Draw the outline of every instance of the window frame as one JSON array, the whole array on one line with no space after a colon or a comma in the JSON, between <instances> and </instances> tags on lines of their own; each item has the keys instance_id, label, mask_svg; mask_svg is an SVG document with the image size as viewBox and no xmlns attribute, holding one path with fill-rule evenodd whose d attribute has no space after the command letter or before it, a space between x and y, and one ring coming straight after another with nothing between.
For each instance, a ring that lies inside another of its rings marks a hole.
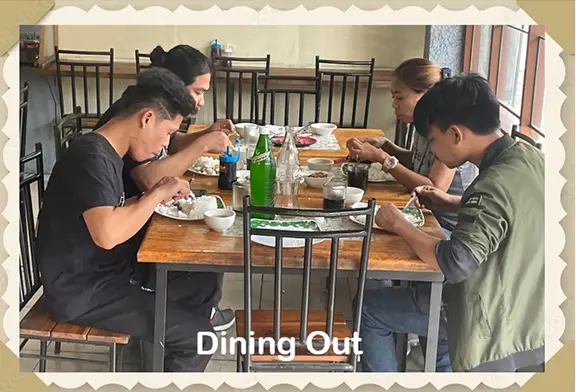
<instances>
[{"instance_id":1,"label":"window frame","mask_svg":"<svg viewBox=\"0 0 576 392\"><path fill-rule=\"evenodd\" d=\"M519 113L500 101L502 114L508 112L517 119L517 123L509 120L506 115L502 116L502 130L510 133L513 125L518 123L520 132L529 136L539 143L544 143L545 132L539 127L534 124L533 119L541 119L544 94L542 82L544 74L544 56L540 56L545 47L545 29L543 25L529 25L527 30L514 25L492 25L488 79L491 87L500 97L504 83L500 83L499 77L506 63L507 57L510 53L507 47L505 38L510 29L527 35L528 39L526 53L526 62L522 88L521 107ZM465 29L465 34L463 60L463 72L478 72L480 49L481 25L468 25Z\"/></svg>"}]
</instances>

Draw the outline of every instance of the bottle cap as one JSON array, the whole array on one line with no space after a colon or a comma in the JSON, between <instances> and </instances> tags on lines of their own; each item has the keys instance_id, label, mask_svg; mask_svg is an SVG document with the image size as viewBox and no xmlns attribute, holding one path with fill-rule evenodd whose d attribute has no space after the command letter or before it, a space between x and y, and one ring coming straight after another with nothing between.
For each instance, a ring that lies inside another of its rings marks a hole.
<instances>
[{"instance_id":1,"label":"bottle cap","mask_svg":"<svg viewBox=\"0 0 576 392\"><path fill-rule=\"evenodd\" d=\"M217 49L221 48L221 44L219 43L217 39L216 39L211 42L211 46L214 48L219 48Z\"/></svg>"},{"instance_id":2,"label":"bottle cap","mask_svg":"<svg viewBox=\"0 0 576 392\"><path fill-rule=\"evenodd\" d=\"M225 163L234 163L238 161L239 159L239 153L233 154L230 151L230 147L228 147L226 153L220 155L220 162Z\"/></svg>"}]
</instances>

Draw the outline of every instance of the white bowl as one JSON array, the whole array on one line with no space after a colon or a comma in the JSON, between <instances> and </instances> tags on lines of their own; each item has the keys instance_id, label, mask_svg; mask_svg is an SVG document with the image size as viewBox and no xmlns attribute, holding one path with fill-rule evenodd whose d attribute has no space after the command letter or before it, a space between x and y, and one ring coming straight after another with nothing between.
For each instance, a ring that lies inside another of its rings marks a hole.
<instances>
[{"instance_id":1,"label":"white bowl","mask_svg":"<svg viewBox=\"0 0 576 392\"><path fill-rule=\"evenodd\" d=\"M321 171L330 172L332 169L334 165L334 161L326 158L312 158L307 161L307 165L310 171Z\"/></svg>"},{"instance_id":2,"label":"white bowl","mask_svg":"<svg viewBox=\"0 0 576 392\"><path fill-rule=\"evenodd\" d=\"M347 187L346 192L345 204L349 206L350 206L361 201L364 195L364 190L360 188L352 187Z\"/></svg>"},{"instance_id":3,"label":"white bowl","mask_svg":"<svg viewBox=\"0 0 576 392\"><path fill-rule=\"evenodd\" d=\"M224 231L232 226L235 220L236 215L234 211L230 209L217 209L213 210L209 210L204 212L204 218L205 222L209 228L215 231L220 232Z\"/></svg>"},{"instance_id":4,"label":"white bowl","mask_svg":"<svg viewBox=\"0 0 576 392\"><path fill-rule=\"evenodd\" d=\"M243 140L245 137L245 130L246 126L250 126L252 125L257 126L257 124L249 123L237 123L239 124L235 124L235 127L237 132Z\"/></svg>"},{"instance_id":5,"label":"white bowl","mask_svg":"<svg viewBox=\"0 0 576 392\"><path fill-rule=\"evenodd\" d=\"M316 123L311 125L311 128L314 133L320 136L326 136L331 134L337 127L336 125L328 123Z\"/></svg>"},{"instance_id":6,"label":"white bowl","mask_svg":"<svg viewBox=\"0 0 576 392\"><path fill-rule=\"evenodd\" d=\"M310 171L303 174L304 178L304 180L309 187L314 188L322 188L328 181L334 177L334 174L330 172L322 171ZM326 177L311 177L309 176L315 173L321 173L326 174Z\"/></svg>"}]
</instances>

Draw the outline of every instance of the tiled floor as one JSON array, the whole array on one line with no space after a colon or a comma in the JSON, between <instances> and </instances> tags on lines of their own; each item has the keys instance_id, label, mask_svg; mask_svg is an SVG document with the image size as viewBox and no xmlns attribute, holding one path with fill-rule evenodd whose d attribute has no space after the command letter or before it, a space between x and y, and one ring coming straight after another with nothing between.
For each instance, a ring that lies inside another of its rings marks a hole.
<instances>
[{"instance_id":1,"label":"tiled floor","mask_svg":"<svg viewBox=\"0 0 576 392\"><path fill-rule=\"evenodd\" d=\"M243 275L236 273L225 274L222 299L220 304L220 308L242 309L244 303L243 284ZM255 274L253 281L254 294L253 301L253 308L268 309L273 309L273 275L267 275ZM356 279L338 278L336 293L336 311L342 311L347 321L352 320L352 300L356 287ZM63 343L61 352L62 356L104 361L108 360L108 351L107 347L72 344ZM108 372L108 365L83 362L55 361L47 361L47 372ZM284 276L282 305L283 309L300 309L302 277L294 276ZM313 274L311 280L311 309L321 310L325 309L327 292L325 282L326 274ZM236 365L235 356L215 353L206 370L208 372L236 372ZM123 371L132 372L140 372L140 346L138 342L129 344L125 349L123 356ZM421 371L423 367L423 360L420 348L413 348L408 358L408 371ZM38 371L38 360L24 358L20 360L21 371ZM25 353L39 353L39 345L37 341L29 341L23 351ZM39 294L21 311L21 318L27 313L35 299L39 298ZM227 336L235 335L235 328L226 331ZM48 347L48 354L53 354L53 344Z\"/></svg>"}]
</instances>

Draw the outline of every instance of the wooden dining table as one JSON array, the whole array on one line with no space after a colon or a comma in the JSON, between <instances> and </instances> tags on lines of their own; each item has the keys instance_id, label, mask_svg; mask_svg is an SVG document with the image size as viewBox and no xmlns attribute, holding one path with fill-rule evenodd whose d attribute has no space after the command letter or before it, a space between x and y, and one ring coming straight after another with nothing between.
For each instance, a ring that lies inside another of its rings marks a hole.
<instances>
[{"instance_id":1,"label":"wooden dining table","mask_svg":"<svg viewBox=\"0 0 576 392\"><path fill-rule=\"evenodd\" d=\"M229 236L210 230L203 221L182 221L155 214L151 220L137 256L139 263L156 263L156 291L153 371L158 372L164 371L164 350L168 271L206 271L222 273L242 273L244 268L243 238L239 236ZM428 282L432 284L425 368L427 372L435 371L440 316L443 275L437 265L431 265L421 260L402 238L392 233L375 229L371 240L367 275L372 278ZM346 141L351 137L383 136L382 129L338 129L334 133L341 148L337 150L302 149L298 153L302 164L311 158L320 157L335 160L347 157ZM369 183L363 199L374 198L378 205L390 203L401 207L410 199L409 191L397 182L379 183ZM353 274L358 270L362 241L342 240L339 247L338 274ZM186 172L183 177L191 180L191 190L206 190L208 194L220 196L226 205L232 205L232 191L218 189L217 178ZM274 252L264 245L252 244L252 270L256 273L274 273ZM304 257L303 247L283 250L282 270L288 273L301 273ZM304 185L299 190L298 200L301 208L322 208L322 195L320 189L309 188ZM328 271L330 263L330 242L315 244L312 266L313 271ZM424 210L425 224L419 229L437 238L445 238L442 229L432 213ZM195 132L207 127L193 124L189 132Z\"/></svg>"}]
</instances>

